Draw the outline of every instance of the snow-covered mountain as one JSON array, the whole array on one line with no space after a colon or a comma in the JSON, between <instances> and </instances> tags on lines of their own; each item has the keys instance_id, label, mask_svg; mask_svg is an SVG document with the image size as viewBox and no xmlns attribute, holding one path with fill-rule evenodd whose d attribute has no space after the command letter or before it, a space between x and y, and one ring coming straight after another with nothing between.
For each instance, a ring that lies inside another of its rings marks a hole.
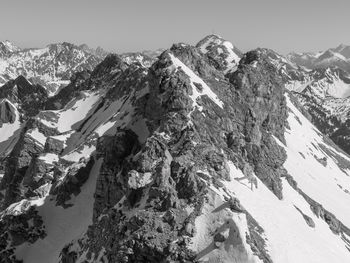
<instances>
[{"instance_id":1,"label":"snow-covered mountain","mask_svg":"<svg viewBox=\"0 0 350 263\"><path fill-rule=\"evenodd\" d=\"M73 73L84 69L91 70L108 54L100 48L95 50L90 48L85 45L78 46L65 42L57 44L51 44L43 48L39 48L21 49L8 41L0 42L0 85L4 84L11 79L15 79L21 75L25 77L33 83L42 85L47 89L50 95L54 95L59 88L68 84Z\"/></svg>"},{"instance_id":2,"label":"snow-covered mountain","mask_svg":"<svg viewBox=\"0 0 350 263\"><path fill-rule=\"evenodd\" d=\"M20 77L0 88L0 208L0 262L48 263L65 262L265 262L315 262L347 262L350 258L350 214L347 204L350 200L350 157L338 147L306 118L298 96L309 88L288 91L284 85L310 78L315 83L325 77L343 79L340 73L310 71L268 49L259 49L240 55L231 44L216 36L208 36L196 46L178 43L154 58L151 66L111 53L91 71L85 70L74 73L69 84L50 97L41 92L45 88ZM29 105L40 101L34 111ZM25 91L33 94L27 102ZM330 91L325 95L320 99L329 98Z\"/></svg>"},{"instance_id":3,"label":"snow-covered mountain","mask_svg":"<svg viewBox=\"0 0 350 263\"><path fill-rule=\"evenodd\" d=\"M350 111L349 103L350 91L350 72L348 67L350 62L350 57L348 53L349 46L341 45L336 48L330 49L325 52L312 55L318 59L308 59L308 65L291 54L288 58L300 67L307 71L299 71L305 78L292 78L285 81L287 89L293 92L298 100L308 112L309 117L321 132L327 135L345 151L350 153L350 138L348 135ZM306 58L305 53L302 58Z\"/></svg>"},{"instance_id":4,"label":"snow-covered mountain","mask_svg":"<svg viewBox=\"0 0 350 263\"><path fill-rule=\"evenodd\" d=\"M216 68L226 73L231 72L235 70L241 57L242 57L242 52L237 48L230 42L217 35L209 35L198 42L196 46L201 52L207 56L207 57Z\"/></svg>"},{"instance_id":5,"label":"snow-covered mountain","mask_svg":"<svg viewBox=\"0 0 350 263\"><path fill-rule=\"evenodd\" d=\"M288 59L297 64L305 67L311 69L333 67L335 66L349 73L350 73L350 47L342 44L335 48L331 48L327 50L314 53L306 52L308 53L291 53L287 55Z\"/></svg>"}]
</instances>

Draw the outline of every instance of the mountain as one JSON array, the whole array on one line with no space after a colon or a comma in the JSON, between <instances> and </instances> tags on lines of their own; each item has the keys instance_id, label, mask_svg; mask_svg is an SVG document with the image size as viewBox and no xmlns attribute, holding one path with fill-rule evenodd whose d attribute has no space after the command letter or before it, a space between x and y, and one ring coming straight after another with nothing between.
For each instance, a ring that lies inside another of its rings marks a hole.
<instances>
[{"instance_id":1,"label":"mountain","mask_svg":"<svg viewBox=\"0 0 350 263\"><path fill-rule=\"evenodd\" d=\"M338 53L344 56L345 58L350 59L350 46L344 45L345 44L340 44L339 46L333 49L333 51Z\"/></svg>"},{"instance_id":2,"label":"mountain","mask_svg":"<svg viewBox=\"0 0 350 263\"><path fill-rule=\"evenodd\" d=\"M51 97L41 93L45 88L21 77L6 85L0 103L0 149L1 153L0 212L0 262L101 262L332 262L347 262L350 257L350 218L349 209L350 157L310 122L307 112L300 104L298 94L285 88L286 82L301 81L309 71L268 49L257 49L238 56L231 44L216 36L208 36L195 46L179 43L161 53L149 67L111 53L91 71L85 70L72 74L70 83ZM28 103L21 94L28 91L34 94ZM32 101L40 101L39 105L29 109ZM234 51L238 60L227 59L234 57Z\"/></svg>"},{"instance_id":3,"label":"mountain","mask_svg":"<svg viewBox=\"0 0 350 263\"><path fill-rule=\"evenodd\" d=\"M240 59L242 56L242 52L237 48L233 46L230 42L225 40L221 37L217 35L209 35L197 43L196 47L199 48L202 53L206 55L209 60L213 63L216 68L225 72L225 73L234 71L236 68Z\"/></svg>"},{"instance_id":4,"label":"mountain","mask_svg":"<svg viewBox=\"0 0 350 263\"><path fill-rule=\"evenodd\" d=\"M287 55L288 59L297 64L305 67L311 69L333 67L335 66L349 73L350 75L350 47L342 44L335 48L331 48L325 51L314 53L291 53Z\"/></svg>"},{"instance_id":5,"label":"mountain","mask_svg":"<svg viewBox=\"0 0 350 263\"><path fill-rule=\"evenodd\" d=\"M10 55L12 53L19 52L20 50L20 48L16 46L12 43L10 41L6 40L7 41L0 42L0 56L2 57Z\"/></svg>"},{"instance_id":6,"label":"mountain","mask_svg":"<svg viewBox=\"0 0 350 263\"><path fill-rule=\"evenodd\" d=\"M299 71L305 78L292 78L286 81L286 88L293 92L295 96L307 112L310 119L322 133L328 136L340 147L349 154L350 152L350 137L348 136L349 122L350 115L349 110L350 82L349 61L348 46L341 45L336 48L330 49L324 52L320 52L311 59L311 54L301 56L308 59L302 61L293 56L288 56L288 59L300 67L305 68L306 71ZM309 65L303 63L307 60Z\"/></svg>"},{"instance_id":7,"label":"mountain","mask_svg":"<svg viewBox=\"0 0 350 263\"><path fill-rule=\"evenodd\" d=\"M163 49L157 49L159 50L151 51L131 52L120 54L121 58L128 64L137 63L141 64L144 67L149 67L156 61L158 56L165 50Z\"/></svg>"},{"instance_id":8,"label":"mountain","mask_svg":"<svg viewBox=\"0 0 350 263\"><path fill-rule=\"evenodd\" d=\"M9 41L0 42L0 85L4 84L8 81L16 78L22 75L27 78L30 82L44 86L47 90L50 96L54 95L58 89L68 84L73 73L84 69L91 70L104 58L107 53L101 49L94 50L89 48L85 45L79 46L65 42L56 44L51 44L43 48L39 48L21 49L17 47Z\"/></svg>"}]
</instances>

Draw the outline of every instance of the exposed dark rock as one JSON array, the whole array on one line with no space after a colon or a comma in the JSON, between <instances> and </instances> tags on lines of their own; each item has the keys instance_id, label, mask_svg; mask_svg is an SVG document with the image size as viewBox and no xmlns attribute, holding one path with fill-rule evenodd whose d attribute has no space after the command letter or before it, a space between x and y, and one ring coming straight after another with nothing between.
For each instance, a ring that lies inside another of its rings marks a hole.
<instances>
[{"instance_id":1,"label":"exposed dark rock","mask_svg":"<svg viewBox=\"0 0 350 263\"><path fill-rule=\"evenodd\" d=\"M33 85L27 81L26 77L20 76L14 80L11 80L1 87L0 92L0 98L5 98L13 103L17 103L21 105L20 111L23 111L25 117L35 116L43 108L48 96L45 88L39 85Z\"/></svg>"},{"instance_id":2,"label":"exposed dark rock","mask_svg":"<svg viewBox=\"0 0 350 263\"><path fill-rule=\"evenodd\" d=\"M26 242L33 243L37 240L46 236L46 233L44 228L43 221L36 211L34 207L31 207L23 213L18 215L14 215L10 214L2 216L0 223L0 228L1 232L0 237L0 262L20 262L15 260L14 255L14 250L13 248ZM21 208L26 209L25 203L23 203Z\"/></svg>"},{"instance_id":3,"label":"exposed dark rock","mask_svg":"<svg viewBox=\"0 0 350 263\"><path fill-rule=\"evenodd\" d=\"M286 124L287 113L284 93L283 84L275 68L261 51L258 50L246 53L240 61L237 71L229 75L230 81L234 84L240 95L241 99L247 102L248 106L244 114L243 124L244 142L238 137L228 132L227 143L229 147L239 151L243 158L247 158L249 162L253 164L254 170L256 174L268 188L272 190L279 198L282 198L282 187L280 177L286 173L282 166L286 158L286 155L283 148L281 148L271 136L271 133L277 137L280 141L284 142L284 128Z\"/></svg>"},{"instance_id":4,"label":"exposed dark rock","mask_svg":"<svg viewBox=\"0 0 350 263\"><path fill-rule=\"evenodd\" d=\"M25 174L22 183L23 181L23 186L27 188L26 191L25 195L28 197L33 197L38 195L40 194L34 191L45 184L50 183L52 182L54 177L53 176L54 165L52 164L47 164L45 161L38 158L37 157L33 157ZM45 195L43 195L39 197L43 197Z\"/></svg>"},{"instance_id":5,"label":"exposed dark rock","mask_svg":"<svg viewBox=\"0 0 350 263\"><path fill-rule=\"evenodd\" d=\"M305 221L310 227L315 228L315 224L313 220L311 219L313 218L311 218L302 212L299 208L295 206L295 207L298 211L299 212L300 212L303 217Z\"/></svg>"},{"instance_id":6,"label":"exposed dark rock","mask_svg":"<svg viewBox=\"0 0 350 263\"><path fill-rule=\"evenodd\" d=\"M48 153L61 154L63 150L65 145L63 141L61 140L55 139L57 138L48 137L45 144L44 151Z\"/></svg>"},{"instance_id":7,"label":"exposed dark rock","mask_svg":"<svg viewBox=\"0 0 350 263\"><path fill-rule=\"evenodd\" d=\"M15 121L16 117L16 110L14 106L7 100L1 100L0 103L0 127L1 127L3 123L12 123Z\"/></svg>"},{"instance_id":8,"label":"exposed dark rock","mask_svg":"<svg viewBox=\"0 0 350 263\"><path fill-rule=\"evenodd\" d=\"M235 212L239 212L241 213L245 212L245 209L241 206L240 202L237 198L233 197L228 201L229 207L230 209Z\"/></svg>"},{"instance_id":9,"label":"exposed dark rock","mask_svg":"<svg viewBox=\"0 0 350 263\"><path fill-rule=\"evenodd\" d=\"M224 242L226 239L226 237L221 233L216 233L214 236L214 242Z\"/></svg>"},{"instance_id":10,"label":"exposed dark rock","mask_svg":"<svg viewBox=\"0 0 350 263\"><path fill-rule=\"evenodd\" d=\"M73 195L77 196L81 191L81 188L88 179L92 168L95 162L93 158L91 158L87 163L79 164L78 167L72 167L64 178L62 182L57 182L52 186L51 194L56 195L56 205L60 205L64 207L67 206L66 202L70 200L71 196Z\"/></svg>"},{"instance_id":11,"label":"exposed dark rock","mask_svg":"<svg viewBox=\"0 0 350 263\"><path fill-rule=\"evenodd\" d=\"M32 123L28 122L25 128L22 130L19 138L13 149L6 160L5 165L5 173L3 178L0 183L0 190L5 190L5 195L1 203L1 208L3 209L14 202L18 201L25 195L25 190L22 185L22 181L31 162L32 158L36 156L43 151L43 146L39 144L32 138L26 134L27 129L32 128Z\"/></svg>"}]
</instances>

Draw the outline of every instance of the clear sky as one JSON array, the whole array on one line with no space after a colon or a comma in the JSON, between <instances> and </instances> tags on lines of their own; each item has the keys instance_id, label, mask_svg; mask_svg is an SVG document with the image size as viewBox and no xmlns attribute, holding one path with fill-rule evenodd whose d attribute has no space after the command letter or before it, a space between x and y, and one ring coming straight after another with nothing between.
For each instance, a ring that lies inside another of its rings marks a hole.
<instances>
[{"instance_id":1,"label":"clear sky","mask_svg":"<svg viewBox=\"0 0 350 263\"><path fill-rule=\"evenodd\" d=\"M0 40L11 40L20 47L42 47L49 43L68 41L77 44L85 43L93 47L100 46L110 51L121 52L170 47L172 43L183 42L194 44L206 35L215 33L230 41L244 52L257 47L268 47L285 54L291 51L316 51L336 46L342 43L350 45L350 0L344 0L204 0L49 0L0 0Z\"/></svg>"}]
</instances>

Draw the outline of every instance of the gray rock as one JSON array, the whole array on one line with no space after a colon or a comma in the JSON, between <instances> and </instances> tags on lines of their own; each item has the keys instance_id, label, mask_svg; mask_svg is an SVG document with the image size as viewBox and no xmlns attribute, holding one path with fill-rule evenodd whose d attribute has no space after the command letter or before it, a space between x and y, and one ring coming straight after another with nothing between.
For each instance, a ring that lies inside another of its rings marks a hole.
<instances>
[{"instance_id":1,"label":"gray rock","mask_svg":"<svg viewBox=\"0 0 350 263\"><path fill-rule=\"evenodd\" d=\"M245 212L245 210L240 203L240 202L237 198L233 197L228 201L228 203L229 207L232 211L241 213Z\"/></svg>"}]
</instances>

